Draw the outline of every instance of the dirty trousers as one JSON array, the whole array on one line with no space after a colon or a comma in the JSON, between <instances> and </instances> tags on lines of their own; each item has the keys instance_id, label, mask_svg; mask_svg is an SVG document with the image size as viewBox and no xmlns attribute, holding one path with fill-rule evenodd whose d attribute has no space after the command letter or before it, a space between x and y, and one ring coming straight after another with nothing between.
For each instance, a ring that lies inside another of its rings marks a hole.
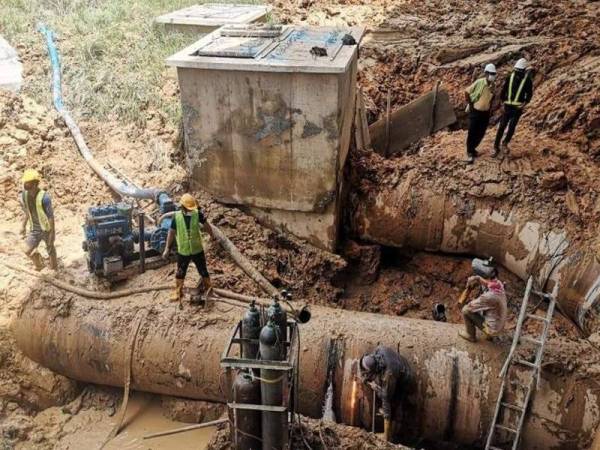
<instances>
[{"instance_id":1,"label":"dirty trousers","mask_svg":"<svg viewBox=\"0 0 600 450\"><path fill-rule=\"evenodd\" d=\"M475 336L475 327L483 331L484 327L485 320L482 314L477 313L463 312L463 317L467 331L471 336Z\"/></svg>"},{"instance_id":2,"label":"dirty trousers","mask_svg":"<svg viewBox=\"0 0 600 450\"><path fill-rule=\"evenodd\" d=\"M177 252L177 266L176 279L185 279L188 267L190 262L193 261L201 277L205 278L209 277L204 251L201 252L193 255L182 255Z\"/></svg>"},{"instance_id":3,"label":"dirty trousers","mask_svg":"<svg viewBox=\"0 0 600 450\"><path fill-rule=\"evenodd\" d=\"M50 236L48 231L33 230L28 233L25 239L25 243L28 249L35 250L43 240L45 244L48 254L52 258L56 258L56 250L53 242L50 242Z\"/></svg>"},{"instance_id":4,"label":"dirty trousers","mask_svg":"<svg viewBox=\"0 0 600 450\"><path fill-rule=\"evenodd\" d=\"M522 109L509 105L504 105L504 111L499 124L495 140L495 148L499 147L502 138L504 134L505 130L508 124L508 130L504 139L504 144L508 144L511 140L514 134L517 125L522 114Z\"/></svg>"},{"instance_id":5,"label":"dirty trousers","mask_svg":"<svg viewBox=\"0 0 600 450\"><path fill-rule=\"evenodd\" d=\"M476 156L476 149L482 141L489 123L490 115L490 111L479 111L472 108L469 114L469 125L466 145L467 147L467 154L470 156Z\"/></svg>"}]
</instances>

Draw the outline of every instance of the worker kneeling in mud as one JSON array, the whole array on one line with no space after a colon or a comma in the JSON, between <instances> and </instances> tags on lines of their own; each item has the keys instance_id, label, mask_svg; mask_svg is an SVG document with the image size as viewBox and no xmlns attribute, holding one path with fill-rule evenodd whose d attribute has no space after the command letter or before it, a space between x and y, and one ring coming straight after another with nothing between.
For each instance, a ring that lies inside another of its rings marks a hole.
<instances>
[{"instance_id":1,"label":"worker kneeling in mud","mask_svg":"<svg viewBox=\"0 0 600 450\"><path fill-rule=\"evenodd\" d=\"M51 198L48 193L40 189L41 176L37 170L32 169L28 169L24 171L22 179L24 189L19 198L24 214L21 231L21 235L25 238L25 254L31 259L35 266L36 270L40 271L45 267L41 256L37 249L42 239L45 243L50 260L50 267L53 271L57 269L57 256L55 246L55 225ZM27 224L29 221L29 232L27 232Z\"/></svg>"},{"instance_id":2,"label":"worker kneeling in mud","mask_svg":"<svg viewBox=\"0 0 600 450\"><path fill-rule=\"evenodd\" d=\"M211 287L211 282L207 267L204 251L200 225L212 236L212 232L206 221L204 214L198 208L198 204L192 195L186 193L181 197L180 204L181 209L175 213L167 237L163 258L167 260L174 239L177 244L177 262L176 285L170 300L182 302L184 282L189 264L193 260L201 277L198 287L199 292L208 291Z\"/></svg>"},{"instance_id":3,"label":"worker kneeling in mud","mask_svg":"<svg viewBox=\"0 0 600 450\"><path fill-rule=\"evenodd\" d=\"M381 401L384 420L384 439L389 442L392 437L393 433L393 421L400 424L402 417L403 405L413 381L412 371L408 361L391 348L382 346L378 346L373 352L364 354L361 358L359 364L359 375L362 382L370 387Z\"/></svg>"},{"instance_id":4,"label":"worker kneeling in mud","mask_svg":"<svg viewBox=\"0 0 600 450\"><path fill-rule=\"evenodd\" d=\"M478 285L483 289L483 293L462 308L462 312L466 329L459 331L459 336L472 342L476 342L476 328L479 328L483 333L486 339L490 339L503 331L505 325L507 313L507 301L503 283L497 278L498 272L496 268L491 266L491 262L478 259L473 259L473 267L476 275L469 277L467 284L467 290Z\"/></svg>"}]
</instances>

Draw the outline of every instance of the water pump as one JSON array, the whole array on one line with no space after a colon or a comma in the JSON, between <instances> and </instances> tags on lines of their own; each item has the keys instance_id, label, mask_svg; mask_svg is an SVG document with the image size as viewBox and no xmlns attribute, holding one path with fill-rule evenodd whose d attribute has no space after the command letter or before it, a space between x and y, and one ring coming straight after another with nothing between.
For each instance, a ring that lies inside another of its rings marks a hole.
<instances>
[{"instance_id":1,"label":"water pump","mask_svg":"<svg viewBox=\"0 0 600 450\"><path fill-rule=\"evenodd\" d=\"M150 267L156 267L162 264L161 255L165 245L172 218L167 216L157 227L146 228L138 221L138 227L134 226L132 205L124 202L90 207L83 227L84 235L83 249L87 254L88 269L90 273L110 278L127 278L126 268L133 266ZM176 210L176 206L167 193L162 192L157 195L158 210L161 216Z\"/></svg>"}]
</instances>

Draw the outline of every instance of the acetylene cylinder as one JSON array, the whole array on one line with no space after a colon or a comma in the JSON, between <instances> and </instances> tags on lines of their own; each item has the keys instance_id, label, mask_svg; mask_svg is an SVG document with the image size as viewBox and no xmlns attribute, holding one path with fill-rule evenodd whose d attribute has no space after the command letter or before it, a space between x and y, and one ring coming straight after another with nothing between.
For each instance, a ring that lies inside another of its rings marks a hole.
<instances>
[{"instance_id":1,"label":"acetylene cylinder","mask_svg":"<svg viewBox=\"0 0 600 450\"><path fill-rule=\"evenodd\" d=\"M230 419L231 423L235 425L237 421L237 439L233 440L235 450L259 450L262 448L261 437L261 411L255 410L237 409L236 413L237 417L236 422L232 416ZM260 381L254 378L247 372L240 372L235 379L233 385L233 397L235 403L261 405Z\"/></svg>"},{"instance_id":2,"label":"acetylene cylinder","mask_svg":"<svg viewBox=\"0 0 600 450\"><path fill-rule=\"evenodd\" d=\"M254 339L258 341L261 329L260 320L260 315L259 311L256 307L254 301L246 311L242 320L242 336L246 339ZM259 348L258 342L254 343L248 342L244 342L242 345L243 358L250 359L256 359L258 354Z\"/></svg>"},{"instance_id":3,"label":"acetylene cylinder","mask_svg":"<svg viewBox=\"0 0 600 450\"><path fill-rule=\"evenodd\" d=\"M262 422L263 450L281 450L285 448L287 444L288 430L288 418L287 411L281 412L262 411ZM284 383L286 372L278 370L266 369L261 369L260 373L261 381L261 395L262 405L275 406L282 406L283 402ZM266 361L281 360L283 342L281 338L279 325L270 319L269 322L262 328L259 340L259 344L261 360Z\"/></svg>"},{"instance_id":4,"label":"acetylene cylinder","mask_svg":"<svg viewBox=\"0 0 600 450\"><path fill-rule=\"evenodd\" d=\"M279 335L281 339L282 343L281 348L281 358L277 359L286 359L286 348L285 343L287 340L287 315L286 311L282 308L278 301L276 297L274 297L272 303L267 310L267 320L273 322L279 329Z\"/></svg>"}]
</instances>

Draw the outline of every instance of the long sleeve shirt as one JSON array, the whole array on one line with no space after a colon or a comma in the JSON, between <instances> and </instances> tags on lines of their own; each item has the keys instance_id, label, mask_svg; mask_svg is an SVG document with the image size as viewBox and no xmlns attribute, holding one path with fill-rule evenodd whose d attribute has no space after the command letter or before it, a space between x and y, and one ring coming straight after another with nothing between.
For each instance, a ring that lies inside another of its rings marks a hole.
<instances>
[{"instance_id":1,"label":"long sleeve shirt","mask_svg":"<svg viewBox=\"0 0 600 450\"><path fill-rule=\"evenodd\" d=\"M525 72L516 70L510 74L506 77L501 93L501 98L502 102L508 101L508 96L509 90L510 80L512 73L516 74L515 75L512 88L513 90L512 95L515 96L523 79L523 77L527 76L525 83L521 92L517 99L512 99L522 103L527 103L531 101L533 94L533 84L531 78L531 74Z\"/></svg>"},{"instance_id":2,"label":"long sleeve shirt","mask_svg":"<svg viewBox=\"0 0 600 450\"><path fill-rule=\"evenodd\" d=\"M388 420L392 420L393 410L392 403L397 400L400 393L407 383L409 383L412 376L412 371L407 361L391 348L382 346L378 346L372 354L378 362L378 369L377 373L373 375L370 381L374 381L376 395L381 400L384 418Z\"/></svg>"}]
</instances>

